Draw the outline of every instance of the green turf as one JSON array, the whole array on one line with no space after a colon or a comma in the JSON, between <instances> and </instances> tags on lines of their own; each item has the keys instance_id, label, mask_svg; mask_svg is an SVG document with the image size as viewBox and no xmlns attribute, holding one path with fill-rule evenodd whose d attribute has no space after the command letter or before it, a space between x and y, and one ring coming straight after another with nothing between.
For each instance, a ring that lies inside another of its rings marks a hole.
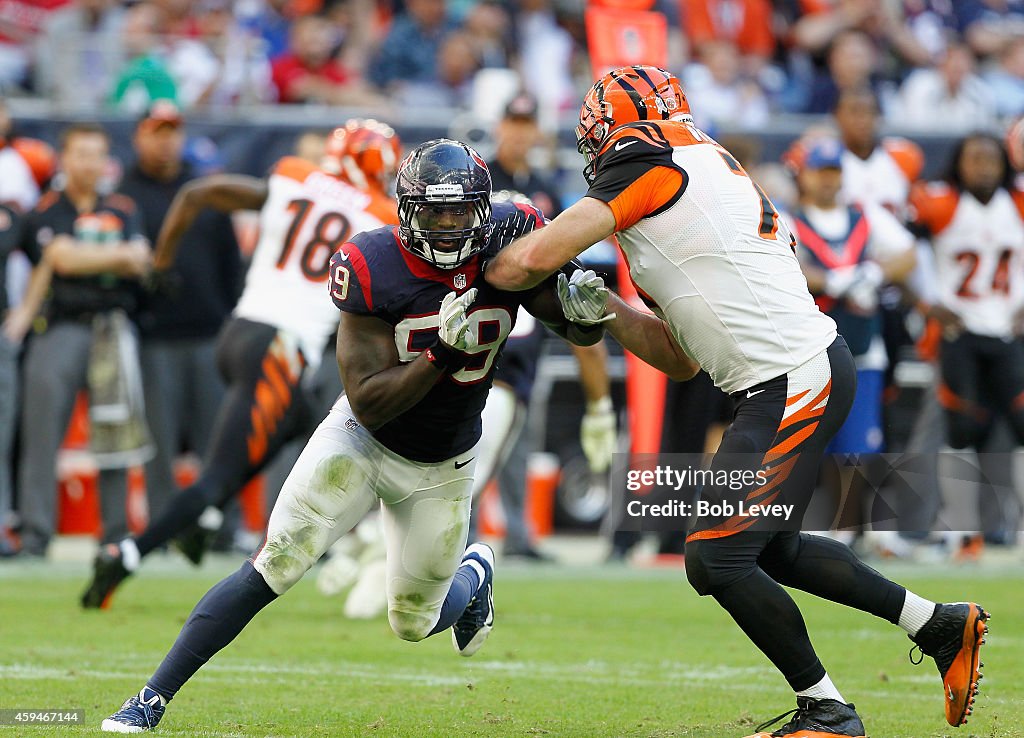
<instances>
[{"instance_id":1,"label":"green turf","mask_svg":"<svg viewBox=\"0 0 1024 738\"><path fill-rule=\"evenodd\" d=\"M486 647L472 660L455 655L447 633L419 644L401 642L391 634L385 619L349 623L340 616L341 600L321 598L307 580L261 614L237 641L205 667L171 704L157 734L177 736L605 736L728 738L749 735L756 722L789 709L793 700L784 683L710 599L698 599L687 587L683 572L618 569L503 569L498 569L496 629ZM196 600L236 564L216 563L196 573L159 561L123 589L109 612L82 612L76 607L85 567L0 564L0 708L85 708L87 726L56 728L0 727L0 735L86 736L152 673ZM1013 737L1024 735L1024 596L1024 574L1018 569L955 571L944 577L934 570L898 569L899 578L925 596L941 599L976 599L994 613L981 698L970 725L955 731L944 724L941 686L930 660L915 668L907 660L908 641L901 630L862 614L799 596L813 639L836 684L857 705L872 738Z\"/></svg>"}]
</instances>

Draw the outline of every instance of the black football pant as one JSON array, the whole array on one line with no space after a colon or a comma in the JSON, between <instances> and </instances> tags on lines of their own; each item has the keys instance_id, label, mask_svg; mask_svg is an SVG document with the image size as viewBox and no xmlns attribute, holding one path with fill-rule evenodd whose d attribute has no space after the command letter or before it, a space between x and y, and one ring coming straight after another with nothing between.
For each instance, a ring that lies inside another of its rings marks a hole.
<instances>
[{"instance_id":1,"label":"black football pant","mask_svg":"<svg viewBox=\"0 0 1024 738\"><path fill-rule=\"evenodd\" d=\"M290 338L270 325L235 317L225 327L218 342L218 365L227 387L223 402L219 408L200 477L194 484L177 494L163 512L135 541L142 556L168 542L198 520L208 506L223 507L249 483L288 441L305 431L311 409L302 388L302 379L306 372L306 360Z\"/></svg>"},{"instance_id":2,"label":"black football pant","mask_svg":"<svg viewBox=\"0 0 1024 738\"><path fill-rule=\"evenodd\" d=\"M796 692L817 684L827 673L813 650L801 613L783 586L788 586L898 622L906 591L859 561L847 547L829 539L799 532L799 526L815 488L819 464L827 444L847 417L857 384L853 358L841 336L824 353L790 373L735 394L735 416L712 463L712 470L760 470L765 481L737 491L725 485L703 488L700 499L725 505L783 504L795 506L790 520L745 516L737 513L698 517L686 538L686 576L699 595L711 595L732 617L744 632L784 675Z\"/></svg>"},{"instance_id":3,"label":"black football pant","mask_svg":"<svg viewBox=\"0 0 1024 738\"><path fill-rule=\"evenodd\" d=\"M1018 339L1007 341L996 337L984 336L965 332L955 339L942 341L940 356L941 380L938 392L939 401L944 409L947 421L949 445L956 449L983 449L990 435L996 418L1003 414L1008 420L1018 444L1024 446L1024 342Z\"/></svg>"}]
</instances>

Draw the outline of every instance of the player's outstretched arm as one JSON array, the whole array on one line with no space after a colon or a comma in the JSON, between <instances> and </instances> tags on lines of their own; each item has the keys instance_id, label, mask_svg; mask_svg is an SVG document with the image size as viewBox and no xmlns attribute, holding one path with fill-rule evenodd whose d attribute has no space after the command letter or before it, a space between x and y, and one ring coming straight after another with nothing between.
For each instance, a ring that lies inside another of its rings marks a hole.
<instances>
[{"instance_id":1,"label":"player's outstretched arm","mask_svg":"<svg viewBox=\"0 0 1024 738\"><path fill-rule=\"evenodd\" d=\"M554 279L550 285L543 285L535 290L529 298L523 301L523 305L528 312L544 324L548 329L575 346L585 347L599 344L605 334L601 325L587 326L575 323L567 319L563 312L556 293Z\"/></svg>"},{"instance_id":2,"label":"player's outstretched arm","mask_svg":"<svg viewBox=\"0 0 1024 738\"><path fill-rule=\"evenodd\" d=\"M503 250L488 264L485 274L487 282L500 289L511 291L526 290L539 284L562 266L594 244L612 235L616 229L616 222L612 210L606 203L591 197L584 197L546 225L515 241Z\"/></svg>"},{"instance_id":3,"label":"player's outstretched arm","mask_svg":"<svg viewBox=\"0 0 1024 738\"><path fill-rule=\"evenodd\" d=\"M683 351L665 322L656 316L634 309L607 288L602 278L592 271L577 268L569 278L563 270L557 277L557 296L565 318L573 324L579 324L590 329L604 327L627 349L674 380L683 381L691 379L701 367Z\"/></svg>"},{"instance_id":4,"label":"player's outstretched arm","mask_svg":"<svg viewBox=\"0 0 1024 738\"><path fill-rule=\"evenodd\" d=\"M668 325L655 315L636 310L610 291L607 311L616 317L603 324L609 333L625 348L675 381L685 381L693 378L700 370L700 365L685 353L670 331Z\"/></svg>"},{"instance_id":5,"label":"player's outstretched arm","mask_svg":"<svg viewBox=\"0 0 1024 738\"><path fill-rule=\"evenodd\" d=\"M370 430L377 429L418 403L436 383L445 371L442 367L430 361L426 351L405 365L400 362L395 342L394 328L384 320L371 316L342 312L339 323L337 347L337 359L343 385L354 412L362 424Z\"/></svg>"},{"instance_id":6,"label":"player's outstretched arm","mask_svg":"<svg viewBox=\"0 0 1024 738\"><path fill-rule=\"evenodd\" d=\"M183 187L173 200L163 224L155 247L154 268L158 270L166 270L173 264L181 237L204 209L208 208L223 212L232 212L238 210L260 210L268 198L268 185L263 179L241 175L217 174L194 180Z\"/></svg>"}]
</instances>

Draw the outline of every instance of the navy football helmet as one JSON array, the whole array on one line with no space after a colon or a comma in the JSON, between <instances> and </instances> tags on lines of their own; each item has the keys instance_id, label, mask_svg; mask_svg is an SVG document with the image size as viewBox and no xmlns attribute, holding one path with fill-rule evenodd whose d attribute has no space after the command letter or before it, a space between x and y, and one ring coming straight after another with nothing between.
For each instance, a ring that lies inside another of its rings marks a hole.
<instances>
[{"instance_id":1,"label":"navy football helmet","mask_svg":"<svg viewBox=\"0 0 1024 738\"><path fill-rule=\"evenodd\" d=\"M491 178L486 164L476 151L461 142L448 139L435 139L418 146L408 155L399 168L396 191L399 216L399 232L403 245L415 255L442 269L457 268L486 246L491 233Z\"/></svg>"}]
</instances>

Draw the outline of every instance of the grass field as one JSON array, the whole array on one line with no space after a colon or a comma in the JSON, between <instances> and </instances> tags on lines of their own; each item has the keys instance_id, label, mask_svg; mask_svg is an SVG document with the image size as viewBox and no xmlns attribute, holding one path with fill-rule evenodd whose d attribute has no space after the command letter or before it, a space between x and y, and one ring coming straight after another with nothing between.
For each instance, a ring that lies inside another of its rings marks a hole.
<instances>
[{"instance_id":1,"label":"grass field","mask_svg":"<svg viewBox=\"0 0 1024 738\"><path fill-rule=\"evenodd\" d=\"M262 613L236 641L199 672L170 705L157 736L608 736L730 738L748 735L756 723L794 706L785 684L711 600L695 597L680 570L499 567L495 593L498 618L490 641L476 657L464 660L453 652L448 633L414 645L393 637L385 619L351 623L340 617L341 600L318 596L311 577ZM85 565L0 563L0 708L85 708L87 725L56 728L0 727L0 736L99 735L98 724L142 684L165 653L196 599L240 561L220 559L195 572L170 559L155 562L123 589L110 611L84 613L75 604L86 575ZM934 569L900 568L885 570L927 597L949 600L975 598L994 614L986 651L984 688L969 727L950 730L942 717L942 688L930 659L915 668L907 660L910 643L900 629L859 613L798 595L819 653L845 697L856 703L872 738L1014 738L1024 735L1024 572L1019 565L1000 569L955 570L944 574Z\"/></svg>"}]
</instances>

